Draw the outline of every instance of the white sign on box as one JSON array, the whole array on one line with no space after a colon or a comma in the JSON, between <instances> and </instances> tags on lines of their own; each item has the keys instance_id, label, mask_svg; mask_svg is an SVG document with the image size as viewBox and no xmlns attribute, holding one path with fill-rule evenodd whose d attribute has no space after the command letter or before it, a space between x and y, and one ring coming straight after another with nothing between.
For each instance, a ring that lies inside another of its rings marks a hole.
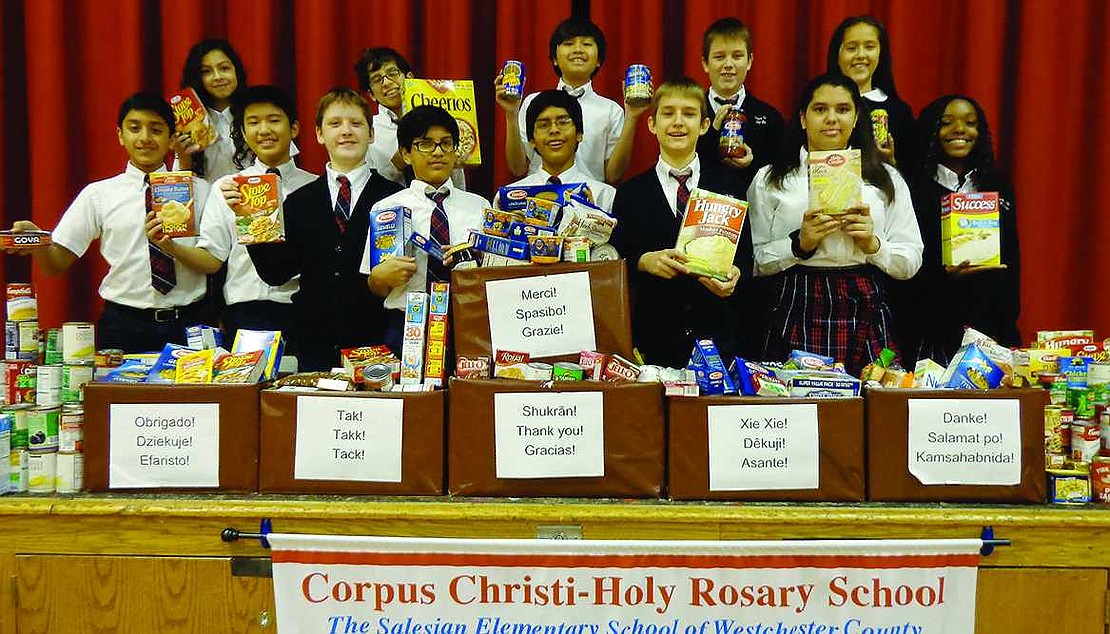
<instances>
[{"instance_id":1,"label":"white sign on box","mask_svg":"<svg viewBox=\"0 0 1110 634\"><path fill-rule=\"evenodd\" d=\"M504 478L604 477L603 392L577 392L559 393L526 392L494 394L496 477Z\"/></svg>"},{"instance_id":2,"label":"white sign on box","mask_svg":"<svg viewBox=\"0 0 1110 634\"><path fill-rule=\"evenodd\" d=\"M819 485L819 438L817 404L782 404L778 405L732 405L708 407L709 487L710 491L787 490L817 489Z\"/></svg>"},{"instance_id":3,"label":"white sign on box","mask_svg":"<svg viewBox=\"0 0 1110 634\"><path fill-rule=\"evenodd\" d=\"M1021 479L1021 449L1020 404L1017 399L912 399L908 400L908 470L924 485L1018 485Z\"/></svg>"},{"instance_id":4,"label":"white sign on box","mask_svg":"<svg viewBox=\"0 0 1110 634\"><path fill-rule=\"evenodd\" d=\"M306 480L334 480L380 482L402 482L402 445L403 399L297 396L294 478Z\"/></svg>"},{"instance_id":5,"label":"white sign on box","mask_svg":"<svg viewBox=\"0 0 1110 634\"><path fill-rule=\"evenodd\" d=\"M576 353L597 348L589 276L587 272L570 273L486 282L486 288L492 349L525 352L535 357L543 357Z\"/></svg>"},{"instance_id":6,"label":"white sign on box","mask_svg":"<svg viewBox=\"0 0 1110 634\"><path fill-rule=\"evenodd\" d=\"M140 404L111 404L109 410L109 488L194 488L219 486L219 404L144 403Z\"/></svg>"}]
</instances>

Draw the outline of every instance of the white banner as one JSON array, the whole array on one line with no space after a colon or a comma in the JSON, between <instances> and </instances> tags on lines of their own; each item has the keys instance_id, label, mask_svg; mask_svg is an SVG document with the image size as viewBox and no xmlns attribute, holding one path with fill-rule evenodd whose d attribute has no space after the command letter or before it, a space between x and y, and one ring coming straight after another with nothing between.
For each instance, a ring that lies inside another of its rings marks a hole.
<instances>
[{"instance_id":1,"label":"white banner","mask_svg":"<svg viewBox=\"0 0 1110 634\"><path fill-rule=\"evenodd\" d=\"M381 634L788 634L973 634L980 540L884 540L760 542L439 539L270 534L279 634L363 632Z\"/></svg>"}]
</instances>

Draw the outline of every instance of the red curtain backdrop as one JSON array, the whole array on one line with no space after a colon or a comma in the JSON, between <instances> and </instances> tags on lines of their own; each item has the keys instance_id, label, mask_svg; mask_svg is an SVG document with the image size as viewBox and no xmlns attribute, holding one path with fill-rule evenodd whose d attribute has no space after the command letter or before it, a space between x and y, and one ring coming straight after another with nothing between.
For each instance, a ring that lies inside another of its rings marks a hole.
<instances>
[{"instance_id":1,"label":"red curtain backdrop","mask_svg":"<svg viewBox=\"0 0 1110 634\"><path fill-rule=\"evenodd\" d=\"M1110 31L1110 10L1103 0L1046 3L1032 0L935 0L929 3L900 0L715 0L592 0L588 11L608 36L609 58L595 80L597 91L619 100L624 70L631 63L649 64L657 80L683 73L706 82L700 63L701 33L716 18L734 14L754 29L754 64L746 87L790 117L798 87L824 68L828 37L845 16L870 13L888 25L898 90L916 111L941 93L966 92L982 102L995 132L996 152L1015 177L1023 252L1022 332L1028 340L1036 329L1093 327L1103 336L1110 335L1110 317L1099 281L1110 278L1110 260L1101 251L1110 240L1110 217L1097 211L1107 204L1100 176L1109 168L1110 119L1098 115L1110 106L1104 33ZM46 0L0 3L0 48L5 60L0 73L0 187L4 227L24 217L50 229L84 183L119 173L127 160L116 139L115 112L122 99L139 88L167 94L177 87L187 49L201 37L227 37L242 55L252 83L275 83L296 94L301 114L300 163L318 173L325 159L312 128L316 98L333 85L356 85L352 65L363 46L392 45L408 57L421 77L472 78L478 90L484 165L468 173L470 189L486 195L511 179L503 162L504 118L492 97L492 79L505 59L519 59L527 65L529 91L553 86L556 79L546 55L552 27L584 2L511 0L421 0L389 3L355 0L199 0L187 6L164 0ZM95 320L100 304L96 290L105 268L94 246L70 273L52 280L33 272L26 258L0 257L0 272L5 282L33 281L38 288L42 326L54 327L66 320ZM644 120L628 175L647 169L656 161L656 147Z\"/></svg>"}]
</instances>

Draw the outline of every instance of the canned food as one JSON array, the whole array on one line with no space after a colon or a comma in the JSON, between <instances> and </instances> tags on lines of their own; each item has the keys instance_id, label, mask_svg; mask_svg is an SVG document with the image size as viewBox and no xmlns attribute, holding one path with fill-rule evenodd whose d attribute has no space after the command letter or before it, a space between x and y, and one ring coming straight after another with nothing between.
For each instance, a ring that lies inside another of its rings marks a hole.
<instances>
[{"instance_id":1,"label":"canned food","mask_svg":"<svg viewBox=\"0 0 1110 634\"><path fill-rule=\"evenodd\" d=\"M95 325L88 322L67 322L62 324L62 346L63 360L64 364L79 365L91 364L95 362ZM122 364L122 352L120 361Z\"/></svg>"},{"instance_id":2,"label":"canned food","mask_svg":"<svg viewBox=\"0 0 1110 634\"><path fill-rule=\"evenodd\" d=\"M37 361L39 352L39 333L37 321L30 321L14 322L10 321L5 324L5 359L14 360Z\"/></svg>"},{"instance_id":3,"label":"canned food","mask_svg":"<svg viewBox=\"0 0 1110 634\"><path fill-rule=\"evenodd\" d=\"M37 367L28 361L21 362L5 361L5 379L8 385L9 393L12 397L11 403L15 404L35 402Z\"/></svg>"},{"instance_id":4,"label":"canned food","mask_svg":"<svg viewBox=\"0 0 1110 634\"><path fill-rule=\"evenodd\" d=\"M28 493L54 493L56 489L57 463L57 451L48 451L44 452L28 452Z\"/></svg>"},{"instance_id":5,"label":"canned food","mask_svg":"<svg viewBox=\"0 0 1110 634\"><path fill-rule=\"evenodd\" d=\"M718 153L720 157L726 159L730 158L741 159L747 155L747 149L744 139L744 126L746 122L746 116L743 111L735 107L730 107L722 122L720 134L718 141Z\"/></svg>"},{"instance_id":6,"label":"canned food","mask_svg":"<svg viewBox=\"0 0 1110 634\"><path fill-rule=\"evenodd\" d=\"M61 395L61 401L63 404L70 403L78 403L83 401L83 386L87 383L93 380L95 368L91 365L64 365L62 372Z\"/></svg>"},{"instance_id":7,"label":"canned food","mask_svg":"<svg viewBox=\"0 0 1110 634\"><path fill-rule=\"evenodd\" d=\"M515 99L522 99L524 94L525 75L525 66L523 62L516 60L507 60L504 64L501 71L502 81L502 86L506 95Z\"/></svg>"},{"instance_id":8,"label":"canned food","mask_svg":"<svg viewBox=\"0 0 1110 634\"><path fill-rule=\"evenodd\" d=\"M1047 455L1064 455L1071 446L1065 442L1063 427L1061 420L1061 416L1063 408L1058 406L1049 405L1045 407L1044 416L1045 451Z\"/></svg>"},{"instance_id":9,"label":"canned food","mask_svg":"<svg viewBox=\"0 0 1110 634\"><path fill-rule=\"evenodd\" d=\"M624 100L632 106L640 106L647 105L651 100L653 91L651 71L649 67L643 64L632 64L627 68L624 81Z\"/></svg>"},{"instance_id":10,"label":"canned food","mask_svg":"<svg viewBox=\"0 0 1110 634\"><path fill-rule=\"evenodd\" d=\"M62 341L61 329L54 328L46 330L45 335L45 341L43 357L43 362L48 365L59 364L63 363L63 357L61 345Z\"/></svg>"},{"instance_id":11,"label":"canned food","mask_svg":"<svg viewBox=\"0 0 1110 634\"><path fill-rule=\"evenodd\" d=\"M588 238L583 236L572 236L565 238L563 248L563 260L568 262L581 263L590 262L590 242Z\"/></svg>"},{"instance_id":12,"label":"canned food","mask_svg":"<svg viewBox=\"0 0 1110 634\"><path fill-rule=\"evenodd\" d=\"M124 353L122 349L101 349L96 352L94 358L94 363L95 367L116 367L122 364Z\"/></svg>"},{"instance_id":13,"label":"canned food","mask_svg":"<svg viewBox=\"0 0 1110 634\"><path fill-rule=\"evenodd\" d=\"M388 391L392 389L393 385L392 370L390 366L386 364L379 363L367 366L363 370L363 378L367 390L378 391Z\"/></svg>"},{"instance_id":14,"label":"canned food","mask_svg":"<svg viewBox=\"0 0 1110 634\"><path fill-rule=\"evenodd\" d=\"M1071 454L1073 462L1089 462L1098 456L1101 445L1100 426L1093 421L1077 418L1072 426L1071 445Z\"/></svg>"},{"instance_id":15,"label":"canned food","mask_svg":"<svg viewBox=\"0 0 1110 634\"><path fill-rule=\"evenodd\" d=\"M584 380L585 372L581 365L571 362L556 362L553 367L552 376L553 380L568 380L579 381Z\"/></svg>"},{"instance_id":16,"label":"canned food","mask_svg":"<svg viewBox=\"0 0 1110 634\"><path fill-rule=\"evenodd\" d=\"M522 368L525 376L523 377L525 380L540 381L548 381L552 379L553 367L551 364L540 362L531 362Z\"/></svg>"},{"instance_id":17,"label":"canned food","mask_svg":"<svg viewBox=\"0 0 1110 634\"><path fill-rule=\"evenodd\" d=\"M61 404L63 366L59 365L39 365L36 371L35 403L40 406L57 406Z\"/></svg>"},{"instance_id":18,"label":"canned food","mask_svg":"<svg viewBox=\"0 0 1110 634\"><path fill-rule=\"evenodd\" d=\"M62 407L59 418L58 441L58 452L83 452L83 432L84 412L80 406L71 406L67 405Z\"/></svg>"},{"instance_id":19,"label":"canned food","mask_svg":"<svg viewBox=\"0 0 1110 634\"><path fill-rule=\"evenodd\" d=\"M33 451L56 451L58 447L58 440L60 412L60 407L36 407L29 410L27 417L28 443L28 448Z\"/></svg>"},{"instance_id":20,"label":"canned food","mask_svg":"<svg viewBox=\"0 0 1110 634\"><path fill-rule=\"evenodd\" d=\"M877 108L871 110L870 115L876 145L880 147L887 147L889 140L889 117L888 113L885 109Z\"/></svg>"},{"instance_id":21,"label":"canned food","mask_svg":"<svg viewBox=\"0 0 1110 634\"><path fill-rule=\"evenodd\" d=\"M3 414L11 418L12 432L11 441L12 445L12 449L27 449L28 443L27 412L34 406L27 404L4 407Z\"/></svg>"},{"instance_id":22,"label":"canned food","mask_svg":"<svg viewBox=\"0 0 1110 634\"><path fill-rule=\"evenodd\" d=\"M28 491L29 468L28 461L29 452L24 448L17 449L13 448L10 454L9 463L9 474L7 484L7 490L11 493L23 493Z\"/></svg>"},{"instance_id":23,"label":"canned food","mask_svg":"<svg viewBox=\"0 0 1110 634\"><path fill-rule=\"evenodd\" d=\"M56 493L76 493L83 489L83 453L68 453L58 452L56 459Z\"/></svg>"},{"instance_id":24,"label":"canned food","mask_svg":"<svg viewBox=\"0 0 1110 634\"><path fill-rule=\"evenodd\" d=\"M8 283L6 289L6 318L8 322L30 321L38 319L36 294L31 283Z\"/></svg>"}]
</instances>

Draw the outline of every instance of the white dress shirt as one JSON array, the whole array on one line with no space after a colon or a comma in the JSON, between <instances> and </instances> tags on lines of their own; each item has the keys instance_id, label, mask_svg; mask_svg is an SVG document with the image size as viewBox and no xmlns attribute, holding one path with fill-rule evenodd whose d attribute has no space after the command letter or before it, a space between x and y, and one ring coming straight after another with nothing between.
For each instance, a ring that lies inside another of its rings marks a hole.
<instances>
[{"instance_id":1,"label":"white dress shirt","mask_svg":"<svg viewBox=\"0 0 1110 634\"><path fill-rule=\"evenodd\" d=\"M344 174L350 182L351 188L350 212L352 213L363 190L366 186L373 172L369 166L364 162L354 169ZM338 177L341 173L334 170L330 161L325 166L331 206L334 211L337 203L339 188Z\"/></svg>"},{"instance_id":2,"label":"white dress shirt","mask_svg":"<svg viewBox=\"0 0 1110 634\"><path fill-rule=\"evenodd\" d=\"M972 176L976 170L971 170L965 175L962 184L959 177L955 172L943 165L938 164L934 178L935 182L941 185L950 191L956 193L975 193L979 190L976 187Z\"/></svg>"},{"instance_id":3,"label":"white dress shirt","mask_svg":"<svg viewBox=\"0 0 1110 634\"><path fill-rule=\"evenodd\" d=\"M451 192L444 201L444 210L448 215L450 240L452 245L468 241L470 229L480 230L483 224L484 212L489 206L488 201L477 195L456 188L449 179L439 190ZM373 206L371 212L392 207L405 207L411 210L412 231L430 238L430 222L435 203L428 197L428 193L438 191L434 187L416 178L406 189L386 197ZM384 301L385 308L404 311L406 307L406 294L410 291L425 291L427 286L427 254L418 248L413 248L417 269L407 285L393 288ZM371 248L374 238L373 232L369 232L359 272L369 274L371 270Z\"/></svg>"},{"instance_id":4,"label":"white dress shirt","mask_svg":"<svg viewBox=\"0 0 1110 634\"><path fill-rule=\"evenodd\" d=\"M871 90L861 94L861 97L872 102L884 102L888 99L888 95L881 89L877 87L871 88Z\"/></svg>"},{"instance_id":5,"label":"white dress shirt","mask_svg":"<svg viewBox=\"0 0 1110 634\"><path fill-rule=\"evenodd\" d=\"M677 210L677 197L679 185L678 180L670 175L670 171L681 172L687 169L691 169L691 175L686 184L689 192L693 192L700 182L700 160L696 154L691 162L682 168L674 168L664 161L661 155L658 160L655 169L657 177L661 185L670 209L679 217L683 216L685 209Z\"/></svg>"},{"instance_id":6,"label":"white dress shirt","mask_svg":"<svg viewBox=\"0 0 1110 634\"><path fill-rule=\"evenodd\" d=\"M801 166L786 175L781 190L766 182L770 166L761 167L748 191L748 197L757 275L773 275L800 263L810 267L843 267L871 263L895 279L907 279L913 276L921 266L923 245L908 186L895 168L883 164L894 185L895 199L889 203L880 189L865 182L862 191L862 204L869 206L874 226L874 234L880 241L879 251L870 255L865 254L848 235L838 231L826 236L819 244L813 256L803 261L792 253L790 233L801 228L802 216L809 208L807 153L804 147L800 151Z\"/></svg>"},{"instance_id":7,"label":"white dress shirt","mask_svg":"<svg viewBox=\"0 0 1110 634\"><path fill-rule=\"evenodd\" d=\"M709 116L711 120L715 119L717 111L724 104L720 104L714 99L726 99L711 87L708 89L708 100L710 111ZM736 95L737 100L735 105L736 109L742 107L746 96L746 88L742 85Z\"/></svg>"},{"instance_id":8,"label":"white dress shirt","mask_svg":"<svg viewBox=\"0 0 1110 634\"><path fill-rule=\"evenodd\" d=\"M259 276L245 246L238 242L235 214L227 204L221 190L221 185L233 176L226 176L214 184L209 195L196 246L206 250L212 256L227 263L228 269L224 290L225 301L228 305L250 301L270 301L291 304L291 297L299 287L299 275L280 287L269 286ZM282 201L292 192L315 180L317 176L300 168L291 160L279 166L279 194ZM256 159L254 164L238 173L244 176L252 176L266 173L268 167Z\"/></svg>"},{"instance_id":9,"label":"white dress shirt","mask_svg":"<svg viewBox=\"0 0 1110 634\"><path fill-rule=\"evenodd\" d=\"M366 158L367 163L383 177L404 186L408 184L402 171L397 169L392 162L392 157L397 153L399 145L397 135L399 117L386 107L379 106L378 111L373 117L372 122L374 134L373 141L368 148ZM462 168L456 168L452 174L452 180L456 188L465 190L466 186L465 174Z\"/></svg>"},{"instance_id":10,"label":"white dress shirt","mask_svg":"<svg viewBox=\"0 0 1110 634\"><path fill-rule=\"evenodd\" d=\"M589 188L595 204L606 212L611 213L613 201L615 197L615 188L607 183L593 178L578 167L576 163L560 174L556 175L562 184L579 183L584 182ZM552 175L541 167L538 171L530 174L508 185L509 187L545 185L549 183L549 179ZM495 196L494 204L496 208L500 209L500 200L498 192Z\"/></svg>"},{"instance_id":11,"label":"white dress shirt","mask_svg":"<svg viewBox=\"0 0 1110 634\"><path fill-rule=\"evenodd\" d=\"M179 307L191 304L204 298L206 280L205 275L175 261L176 285L165 296L152 288L148 241L146 232L145 173L129 162L123 173L85 186L64 213L52 233L53 241L79 257L84 255L93 240L100 238L100 252L110 267L99 288L100 295L105 300L139 309ZM206 181L194 178L194 214L198 228L203 221L203 209L210 190ZM198 238L177 238L185 245L193 246ZM164 166L157 171L165 171Z\"/></svg>"},{"instance_id":12,"label":"white dress shirt","mask_svg":"<svg viewBox=\"0 0 1110 634\"><path fill-rule=\"evenodd\" d=\"M579 144L576 155L576 165L594 179L600 181L605 181L605 161L610 157L618 142L624 122L624 109L617 102L597 94L592 87L592 81L580 87L584 93L578 98L583 114L583 141ZM529 161L529 174L536 172L542 168L542 159L528 140L526 118L527 108L538 93L532 93L523 99L518 117L522 144ZM556 89L564 89L567 85L560 79Z\"/></svg>"}]
</instances>

